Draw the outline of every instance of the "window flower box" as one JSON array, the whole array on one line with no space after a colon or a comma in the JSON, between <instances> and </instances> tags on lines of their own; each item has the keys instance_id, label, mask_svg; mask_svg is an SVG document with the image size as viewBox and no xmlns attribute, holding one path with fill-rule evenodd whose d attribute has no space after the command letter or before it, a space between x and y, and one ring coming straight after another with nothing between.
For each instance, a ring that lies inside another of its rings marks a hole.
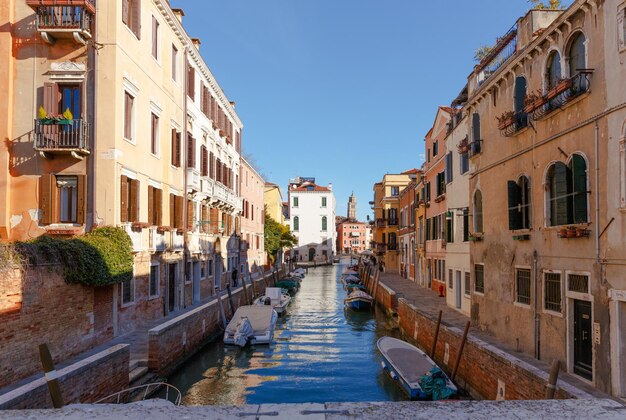
<instances>
[{"instance_id":1,"label":"window flower box","mask_svg":"<svg viewBox=\"0 0 626 420\"><path fill-rule=\"evenodd\" d=\"M167 232L172 230L173 229L169 226L158 226L157 228L157 232L160 233L162 233Z\"/></svg>"},{"instance_id":2,"label":"window flower box","mask_svg":"<svg viewBox=\"0 0 626 420\"><path fill-rule=\"evenodd\" d=\"M459 154L463 154L469 152L470 150L470 145L467 137L462 140L459 143L457 147L458 151Z\"/></svg>"},{"instance_id":3,"label":"window flower box","mask_svg":"<svg viewBox=\"0 0 626 420\"><path fill-rule=\"evenodd\" d=\"M143 222L132 222L131 225L132 230L137 231L138 231L144 228L148 228L150 225L149 223Z\"/></svg>"},{"instance_id":4,"label":"window flower box","mask_svg":"<svg viewBox=\"0 0 626 420\"><path fill-rule=\"evenodd\" d=\"M445 194L442 194L440 195L434 199L435 203L438 203L444 200L445 198Z\"/></svg>"},{"instance_id":5,"label":"window flower box","mask_svg":"<svg viewBox=\"0 0 626 420\"><path fill-rule=\"evenodd\" d=\"M561 238L567 238L569 239L573 238L590 237L591 230L584 227L569 226L567 227L563 227L558 230L557 236Z\"/></svg>"},{"instance_id":6,"label":"window flower box","mask_svg":"<svg viewBox=\"0 0 626 420\"><path fill-rule=\"evenodd\" d=\"M548 102L547 98L539 93L530 93L525 97L524 102L524 113L531 113L543 105Z\"/></svg>"},{"instance_id":7,"label":"window flower box","mask_svg":"<svg viewBox=\"0 0 626 420\"><path fill-rule=\"evenodd\" d=\"M483 240L483 238L482 234L474 234L470 233L468 237L469 241L474 242L478 242Z\"/></svg>"},{"instance_id":8,"label":"window flower box","mask_svg":"<svg viewBox=\"0 0 626 420\"><path fill-rule=\"evenodd\" d=\"M548 91L545 96L546 100L550 100L555 98L557 96L564 92L568 89L572 87L573 83L571 79L562 79L557 85Z\"/></svg>"},{"instance_id":9,"label":"window flower box","mask_svg":"<svg viewBox=\"0 0 626 420\"><path fill-rule=\"evenodd\" d=\"M500 115L501 116L496 116L496 118L498 122L498 129L503 130L510 126L514 123L514 119L515 113L512 111L507 111Z\"/></svg>"},{"instance_id":10,"label":"window flower box","mask_svg":"<svg viewBox=\"0 0 626 420\"><path fill-rule=\"evenodd\" d=\"M72 123L72 119L63 118L55 117L45 117L47 118L42 118L39 120L42 125L71 125Z\"/></svg>"}]
</instances>

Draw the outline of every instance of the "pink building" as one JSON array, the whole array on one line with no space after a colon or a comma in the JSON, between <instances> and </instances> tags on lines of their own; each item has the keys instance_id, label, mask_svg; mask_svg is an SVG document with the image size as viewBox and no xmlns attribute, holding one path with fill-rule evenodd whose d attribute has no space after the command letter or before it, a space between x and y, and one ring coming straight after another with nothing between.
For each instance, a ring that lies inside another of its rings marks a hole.
<instances>
[{"instance_id":1,"label":"pink building","mask_svg":"<svg viewBox=\"0 0 626 420\"><path fill-rule=\"evenodd\" d=\"M257 171L242 157L241 160L240 189L243 200L243 205L241 217L241 245L240 272L244 272L246 260L250 271L254 271L258 267L265 264L266 258L264 247L264 191L265 181Z\"/></svg>"},{"instance_id":2,"label":"pink building","mask_svg":"<svg viewBox=\"0 0 626 420\"><path fill-rule=\"evenodd\" d=\"M337 234L337 253L339 254L358 253L367 250L366 228L366 224L353 219L346 219L336 224Z\"/></svg>"}]
</instances>

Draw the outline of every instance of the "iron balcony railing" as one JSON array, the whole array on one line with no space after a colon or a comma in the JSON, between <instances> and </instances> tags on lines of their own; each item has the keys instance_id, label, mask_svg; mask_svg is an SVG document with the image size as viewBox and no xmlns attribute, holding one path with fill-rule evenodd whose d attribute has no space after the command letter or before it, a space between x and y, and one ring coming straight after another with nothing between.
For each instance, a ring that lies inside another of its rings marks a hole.
<instances>
[{"instance_id":1,"label":"iron balcony railing","mask_svg":"<svg viewBox=\"0 0 626 420\"><path fill-rule=\"evenodd\" d=\"M42 120L35 120L34 137L34 149L41 151L74 151L89 152L89 132L90 124L82 119L75 119L63 124L46 122Z\"/></svg>"},{"instance_id":2,"label":"iron balcony railing","mask_svg":"<svg viewBox=\"0 0 626 420\"><path fill-rule=\"evenodd\" d=\"M483 83L505 63L512 56L517 52L517 26L515 25L502 37L498 39L497 43L481 61L476 67L476 71L478 75L477 83L479 86Z\"/></svg>"},{"instance_id":3,"label":"iron balcony railing","mask_svg":"<svg viewBox=\"0 0 626 420\"><path fill-rule=\"evenodd\" d=\"M469 156L472 157L477 155L481 153L482 151L482 140L478 139L479 140L473 140L473 141L469 143Z\"/></svg>"},{"instance_id":4,"label":"iron balcony railing","mask_svg":"<svg viewBox=\"0 0 626 420\"><path fill-rule=\"evenodd\" d=\"M525 110L531 116L534 121L542 118L557 109L560 109L568 103L585 93L589 92L591 83L590 77L593 73L593 69L578 69L577 74L567 79L563 79L549 90L541 97L536 97L526 102Z\"/></svg>"},{"instance_id":5,"label":"iron balcony railing","mask_svg":"<svg viewBox=\"0 0 626 420\"><path fill-rule=\"evenodd\" d=\"M95 13L95 5L93 0L27 0L27 4L35 10L37 19L36 24L39 31L53 32L58 31L79 31L86 35L91 36L92 30L92 25Z\"/></svg>"}]
</instances>

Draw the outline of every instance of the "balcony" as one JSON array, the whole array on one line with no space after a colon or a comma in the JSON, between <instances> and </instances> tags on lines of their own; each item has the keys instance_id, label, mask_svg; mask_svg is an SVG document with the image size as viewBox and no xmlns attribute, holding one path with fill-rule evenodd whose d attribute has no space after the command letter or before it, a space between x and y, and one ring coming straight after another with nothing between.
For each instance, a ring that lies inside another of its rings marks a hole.
<instances>
[{"instance_id":1,"label":"balcony","mask_svg":"<svg viewBox=\"0 0 626 420\"><path fill-rule=\"evenodd\" d=\"M485 56L476 67L475 71L477 75L477 86L479 86L489 79L493 74L517 52L517 27L514 26L502 37L498 39L496 44Z\"/></svg>"},{"instance_id":2,"label":"balcony","mask_svg":"<svg viewBox=\"0 0 626 420\"><path fill-rule=\"evenodd\" d=\"M171 236L170 246L173 251L182 251L184 247L184 238L183 234L179 234L176 230L174 230L170 232Z\"/></svg>"},{"instance_id":3,"label":"balcony","mask_svg":"<svg viewBox=\"0 0 626 420\"><path fill-rule=\"evenodd\" d=\"M201 191L201 180L200 173L197 169L193 168L187 168L187 186L188 190L199 191Z\"/></svg>"},{"instance_id":4,"label":"balcony","mask_svg":"<svg viewBox=\"0 0 626 420\"><path fill-rule=\"evenodd\" d=\"M397 218L392 218L394 219L388 219L387 222L388 226L397 226L398 224L399 223Z\"/></svg>"},{"instance_id":5,"label":"balcony","mask_svg":"<svg viewBox=\"0 0 626 420\"><path fill-rule=\"evenodd\" d=\"M70 153L75 157L80 159L84 156L89 154L89 133L90 125L82 119L66 120L62 122L56 122L44 119L35 119L34 138L34 149L45 154Z\"/></svg>"},{"instance_id":6,"label":"balcony","mask_svg":"<svg viewBox=\"0 0 626 420\"><path fill-rule=\"evenodd\" d=\"M473 140L473 141L469 143L469 157L473 157L481 153L482 151L482 140Z\"/></svg>"},{"instance_id":7,"label":"balcony","mask_svg":"<svg viewBox=\"0 0 626 420\"><path fill-rule=\"evenodd\" d=\"M523 110L518 112L508 111L495 118L498 120L498 127L500 130L502 135L506 137L510 137L516 134L520 131L528 126L528 114Z\"/></svg>"},{"instance_id":8,"label":"balcony","mask_svg":"<svg viewBox=\"0 0 626 420\"><path fill-rule=\"evenodd\" d=\"M57 38L70 38L81 44L85 45L87 41L92 38L92 33L93 23L95 19L95 7L94 0L26 0L27 5L31 7L36 13L36 25L37 29L41 34L43 39L50 44L54 44Z\"/></svg>"},{"instance_id":9,"label":"balcony","mask_svg":"<svg viewBox=\"0 0 626 420\"><path fill-rule=\"evenodd\" d=\"M133 223L126 223L122 226L131 239L132 245L132 252L140 252L146 250L143 241L143 233L144 229L140 227L133 227Z\"/></svg>"},{"instance_id":10,"label":"balcony","mask_svg":"<svg viewBox=\"0 0 626 420\"><path fill-rule=\"evenodd\" d=\"M157 227L151 227L150 229L148 249L153 252L156 251L163 251L167 249L167 242L165 232L157 230Z\"/></svg>"},{"instance_id":11,"label":"balcony","mask_svg":"<svg viewBox=\"0 0 626 420\"><path fill-rule=\"evenodd\" d=\"M560 109L577 98L590 91L590 77L593 73L593 69L579 69L577 74L570 78L562 79L553 87L542 95L530 94L526 97L524 111L528 113L534 120L538 120L546 116L555 110Z\"/></svg>"},{"instance_id":12,"label":"balcony","mask_svg":"<svg viewBox=\"0 0 626 420\"><path fill-rule=\"evenodd\" d=\"M388 243L386 246L386 250L389 251L398 251L398 248L397 243Z\"/></svg>"}]
</instances>

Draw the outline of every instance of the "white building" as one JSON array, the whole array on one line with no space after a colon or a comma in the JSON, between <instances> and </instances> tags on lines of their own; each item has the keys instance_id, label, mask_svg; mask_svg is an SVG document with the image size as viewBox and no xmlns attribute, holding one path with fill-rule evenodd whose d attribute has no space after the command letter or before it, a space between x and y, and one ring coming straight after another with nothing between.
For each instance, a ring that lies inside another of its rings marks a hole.
<instances>
[{"instance_id":1,"label":"white building","mask_svg":"<svg viewBox=\"0 0 626 420\"><path fill-rule=\"evenodd\" d=\"M290 224L291 230L298 239L298 245L292 250L292 257L299 261L316 261L321 262L331 259L336 253L336 233L335 224L336 204L331 183L326 187L315 184L315 178L298 177L291 180L288 188Z\"/></svg>"}]
</instances>

